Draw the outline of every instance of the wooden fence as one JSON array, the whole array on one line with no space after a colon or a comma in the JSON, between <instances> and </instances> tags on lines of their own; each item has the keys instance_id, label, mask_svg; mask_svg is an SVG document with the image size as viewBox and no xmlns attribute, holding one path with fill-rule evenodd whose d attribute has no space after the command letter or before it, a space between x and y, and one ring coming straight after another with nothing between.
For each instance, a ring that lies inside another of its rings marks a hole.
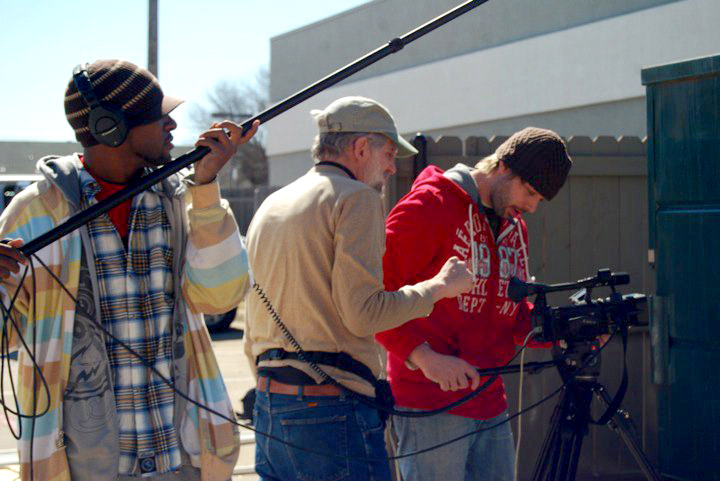
<instances>
[{"instance_id":1,"label":"wooden fence","mask_svg":"<svg viewBox=\"0 0 720 481\"><path fill-rule=\"evenodd\" d=\"M222 189L222 197L228 201L237 221L241 234L246 235L249 224L255 212L265 198L271 193L280 187L275 186L260 186L252 187L231 189L225 188Z\"/></svg>"},{"instance_id":2,"label":"wooden fence","mask_svg":"<svg viewBox=\"0 0 720 481\"><path fill-rule=\"evenodd\" d=\"M538 282L551 283L570 281L594 275L599 267L630 273L631 283L622 292L654 293L647 257L648 235L646 151L645 141L634 137L615 138L611 137L574 137L566 140L573 164L568 181L552 202L543 202L535 213L526 216L530 241L530 270ZM631 333L627 355L630 384L623 406L631 413L646 451L653 460L657 451L656 387L651 384L650 343L646 328L640 328ZM643 479L634 460L619 436L606 427L591 427L589 435L584 441L577 479ZM473 165L490 153L508 137L498 137L488 139L483 137L426 139L427 163L446 169L458 163ZM557 397L523 416L520 479L529 479L549 423ZM410 189L415 174L421 167L415 158L398 160L398 171L387 187L385 205L389 208ZM552 392L562 383L557 372L547 370L543 373L525 377L522 405L527 406ZM602 354L602 369L600 380L613 395L619 385L623 368L621 343L616 339ZM504 376L507 387L511 413L518 411L518 375ZM551 357L545 350L528 350L526 361L546 360ZM567 293L556 293L547 297L552 306L568 304ZM606 296L606 290L596 290L596 296ZM596 417L601 410L595 405L593 412ZM421 146L421 138L414 141Z\"/></svg>"}]
</instances>

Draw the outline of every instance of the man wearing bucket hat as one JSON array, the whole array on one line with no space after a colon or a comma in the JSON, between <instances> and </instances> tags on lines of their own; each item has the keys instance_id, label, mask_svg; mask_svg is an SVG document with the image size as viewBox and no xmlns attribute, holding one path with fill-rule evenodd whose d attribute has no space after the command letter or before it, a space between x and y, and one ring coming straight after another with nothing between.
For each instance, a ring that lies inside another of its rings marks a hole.
<instances>
[{"instance_id":1,"label":"man wearing bucket hat","mask_svg":"<svg viewBox=\"0 0 720 481\"><path fill-rule=\"evenodd\" d=\"M379 412L337 386L328 383L307 361L312 362L347 388L383 404L378 345L374 344L373 334L400 325L410 319L430 314L434 302L469 290L473 278L463 263L452 257L429 276L389 292L382 288L382 257L385 242L382 200L379 193L388 177L395 173L395 157L416 154L414 148L398 135L392 115L378 102L362 97L344 97L313 113L319 131L312 148L315 164L308 173L268 197L255 214L248 231L248 253L256 290L249 295L245 343L246 354L257 371L255 425L259 432L268 432L277 439L257 435L256 470L264 480L320 479L391 480L383 438L384 422ZM274 318L270 306L284 324L282 328Z\"/></svg>"},{"instance_id":2,"label":"man wearing bucket hat","mask_svg":"<svg viewBox=\"0 0 720 481\"><path fill-rule=\"evenodd\" d=\"M509 361L530 330L529 305L525 302L517 304L508 298L508 285L512 275L524 280L529 278L527 228L521 215L534 212L540 201L553 199L564 183L572 164L564 143L553 131L530 127L515 133L490 156L471 167L459 164L445 172L434 166L427 167L415 181L410 192L393 208L386 222L387 248L384 258L385 288L391 289L435 272L448 256L457 255L471 266L476 274L476 282L471 292L440 302L429 316L421 316L397 328L377 335L377 340L387 348L388 376L397 405L416 410L432 410L458 400L487 380L479 377L476 368L500 367ZM407 481L457 479L512 480L514 447L508 417L503 380L498 376L486 389L469 401L441 415L421 418L394 417L393 425L398 438L400 455L436 445L472 432L476 433L450 445L399 461L403 479Z\"/></svg>"},{"instance_id":3,"label":"man wearing bucket hat","mask_svg":"<svg viewBox=\"0 0 720 481\"><path fill-rule=\"evenodd\" d=\"M39 266L23 277L25 261L16 248L118 191L144 173L170 160L172 133L177 125L169 114L181 101L164 95L156 79L149 71L122 60L101 60L75 70L65 92L65 113L84 152L65 157L45 157L36 166L46 178L16 196L0 218L0 247L0 276L5 300L17 294L12 315L21 321L11 339L38 337L34 355L48 388L33 369L28 353L21 350L19 395L23 414L44 413L35 420L24 418L19 446L22 480L143 480L229 480L239 452L237 427L176 396L173 386L195 400L231 417L233 412L200 313L226 312L240 301L247 278L247 256L234 219L214 180L217 172L256 131L257 124L244 136L238 124L219 122L200 135L196 145L208 147L211 152L195 164L194 174L174 174L37 253L59 281ZM121 343L130 347L145 359L132 355ZM168 386L156 372L171 380ZM114 336L102 333L99 323Z\"/></svg>"}]
</instances>

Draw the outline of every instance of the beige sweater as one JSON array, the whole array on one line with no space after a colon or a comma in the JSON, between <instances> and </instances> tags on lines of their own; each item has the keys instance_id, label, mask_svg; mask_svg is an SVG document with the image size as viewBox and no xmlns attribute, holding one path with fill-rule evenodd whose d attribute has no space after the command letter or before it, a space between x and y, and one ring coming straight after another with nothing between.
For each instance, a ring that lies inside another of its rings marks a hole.
<instances>
[{"instance_id":1,"label":"beige sweater","mask_svg":"<svg viewBox=\"0 0 720 481\"><path fill-rule=\"evenodd\" d=\"M380 195L367 185L349 178L346 173L333 166L315 166L307 174L268 197L256 213L248 231L247 241L250 264L254 280L264 291L286 326L305 351L345 352L366 365L379 377L382 369L380 348L372 338L375 333L396 327L411 319L427 316L433 308L430 292L426 288L406 286L397 291L384 291L382 273L382 258L385 247L384 214ZM271 348L294 349L272 319L258 294L251 289L248 299L245 352L254 367L256 356ZM350 388L371 396L373 391L369 384L353 374L321 365L324 370ZM320 382L322 378L302 361L262 361L263 366L294 366Z\"/></svg>"}]
</instances>

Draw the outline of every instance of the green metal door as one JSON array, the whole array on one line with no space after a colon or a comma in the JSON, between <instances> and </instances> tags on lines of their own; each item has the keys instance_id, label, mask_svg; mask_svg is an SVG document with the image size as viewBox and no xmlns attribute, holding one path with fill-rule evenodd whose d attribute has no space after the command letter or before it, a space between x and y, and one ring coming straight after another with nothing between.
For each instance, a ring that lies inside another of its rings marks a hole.
<instances>
[{"instance_id":1,"label":"green metal door","mask_svg":"<svg viewBox=\"0 0 720 481\"><path fill-rule=\"evenodd\" d=\"M654 378L659 385L658 414L658 456L661 471L671 479L696 480L720 480L720 62L719 55L642 70L642 81L647 87L650 260L655 262L656 292L651 318L653 339Z\"/></svg>"}]
</instances>

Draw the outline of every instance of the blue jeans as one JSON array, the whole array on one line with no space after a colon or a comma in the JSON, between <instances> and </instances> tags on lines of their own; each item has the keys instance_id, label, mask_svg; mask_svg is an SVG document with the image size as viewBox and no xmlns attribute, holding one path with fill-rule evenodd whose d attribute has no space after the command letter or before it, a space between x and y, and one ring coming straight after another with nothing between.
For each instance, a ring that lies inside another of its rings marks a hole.
<instances>
[{"instance_id":1,"label":"blue jeans","mask_svg":"<svg viewBox=\"0 0 720 481\"><path fill-rule=\"evenodd\" d=\"M338 480L361 481L390 481L391 477L384 440L384 425L376 410L348 397L320 397L285 395L257 391L254 411L255 429L313 452L291 447L256 432L256 471L262 481L334 481Z\"/></svg>"},{"instance_id":2,"label":"blue jeans","mask_svg":"<svg viewBox=\"0 0 720 481\"><path fill-rule=\"evenodd\" d=\"M421 454L399 459L398 463L404 481L435 481L439 480L456 481L511 481L513 477L515 451L510 423L504 423L495 428L477 433L443 447ZM508 419L508 415L506 411L499 416L488 420L476 420L446 413L424 418L412 418L393 416L393 426L398 439L398 454L402 455L433 446L479 429L488 427ZM414 410L408 408L402 410Z\"/></svg>"}]
</instances>

